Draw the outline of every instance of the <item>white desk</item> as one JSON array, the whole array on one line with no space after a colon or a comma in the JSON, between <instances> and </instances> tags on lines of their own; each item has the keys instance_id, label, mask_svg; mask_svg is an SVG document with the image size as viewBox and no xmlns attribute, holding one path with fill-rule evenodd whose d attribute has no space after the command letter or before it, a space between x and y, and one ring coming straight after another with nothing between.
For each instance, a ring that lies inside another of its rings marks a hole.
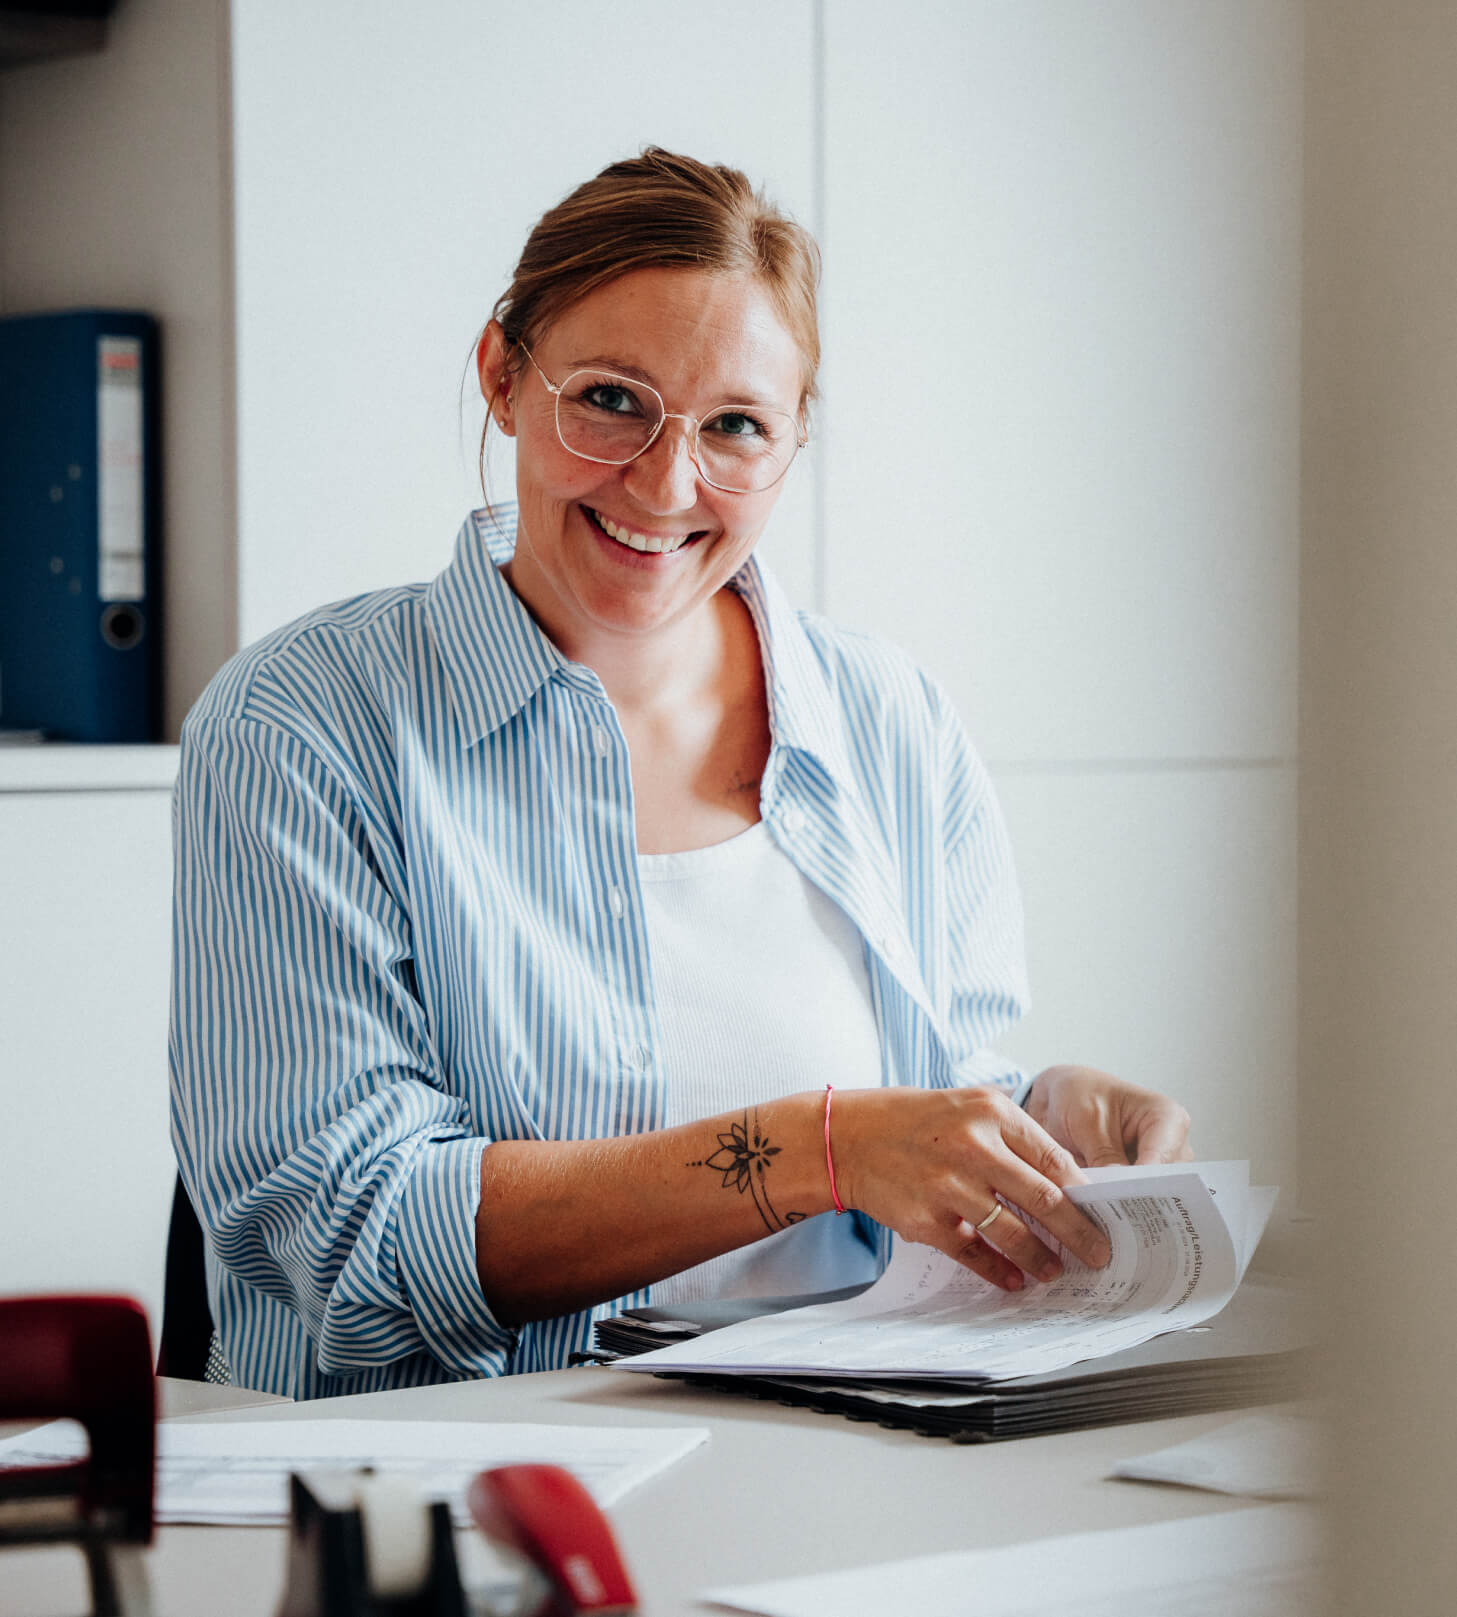
<instances>
[{"instance_id":1,"label":"white desk","mask_svg":"<svg viewBox=\"0 0 1457 1617\"><path fill-rule=\"evenodd\" d=\"M964 1446L727 1395L697 1394L677 1384L605 1370L578 1370L318 1402L223 1410L225 1418L276 1421L337 1416L413 1419L465 1418L602 1425L706 1425L712 1442L627 1497L610 1513L639 1589L646 1617L705 1612L694 1600L698 1589L926 1554L1242 1508L1243 1502L1207 1493L1103 1480L1114 1461L1197 1435L1233 1417L1208 1415L982 1446ZM272 1617L284 1574L285 1534L281 1528L163 1527L150 1557L157 1617ZM57 1550L7 1551L0 1563L0 1614L9 1617L73 1617L86 1606L80 1556ZM1037 1549L1029 1544L1028 1577L1035 1580Z\"/></svg>"}]
</instances>

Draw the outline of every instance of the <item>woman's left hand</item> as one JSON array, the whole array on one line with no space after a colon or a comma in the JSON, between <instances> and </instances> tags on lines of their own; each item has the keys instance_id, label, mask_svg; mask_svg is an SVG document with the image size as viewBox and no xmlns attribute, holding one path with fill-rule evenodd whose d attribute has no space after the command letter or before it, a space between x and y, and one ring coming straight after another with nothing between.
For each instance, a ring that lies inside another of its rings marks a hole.
<instances>
[{"instance_id":1,"label":"woman's left hand","mask_svg":"<svg viewBox=\"0 0 1457 1617\"><path fill-rule=\"evenodd\" d=\"M1036 1078L1025 1105L1027 1113L1074 1156L1082 1167L1194 1160L1188 1141L1190 1118L1183 1107L1167 1097L1092 1068L1062 1065L1048 1068Z\"/></svg>"}]
</instances>

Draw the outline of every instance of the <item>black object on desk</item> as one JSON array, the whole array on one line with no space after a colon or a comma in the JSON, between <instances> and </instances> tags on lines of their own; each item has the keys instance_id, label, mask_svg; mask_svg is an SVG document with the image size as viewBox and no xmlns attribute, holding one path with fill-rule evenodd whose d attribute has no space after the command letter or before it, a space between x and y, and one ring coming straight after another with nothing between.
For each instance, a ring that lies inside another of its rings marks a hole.
<instances>
[{"instance_id":1,"label":"black object on desk","mask_svg":"<svg viewBox=\"0 0 1457 1617\"><path fill-rule=\"evenodd\" d=\"M923 1381L834 1378L787 1374L717 1375L710 1372L663 1372L664 1378L921 1433L962 1443L980 1443L1279 1402L1302 1395L1308 1370L1307 1293L1296 1284L1248 1276L1224 1310L1200 1327L1164 1334L1138 1346L1049 1373L1000 1381L939 1379ZM595 1326L601 1363L683 1341L757 1314L834 1299L821 1297L634 1309Z\"/></svg>"},{"instance_id":2,"label":"black object on desk","mask_svg":"<svg viewBox=\"0 0 1457 1617\"><path fill-rule=\"evenodd\" d=\"M390 1536L389 1512L401 1510L399 1501L386 1500L372 1512L366 1488L376 1479L365 1473L319 1472L290 1478L291 1515L287 1580L277 1617L467 1617L458 1571L449 1506L442 1502L408 1501L404 1508L419 1516L424 1530L416 1565L405 1568L405 1577L371 1539Z\"/></svg>"},{"instance_id":3,"label":"black object on desk","mask_svg":"<svg viewBox=\"0 0 1457 1617\"><path fill-rule=\"evenodd\" d=\"M291 1477L291 1518L287 1582L277 1617L464 1617L498 1613L507 1617L630 1617L639 1605L611 1528L583 1484L560 1466L518 1463L482 1471L469 1486L466 1506L482 1534L512 1554L522 1574L495 1585L463 1590L448 1505L419 1498L405 1480L364 1471L320 1471Z\"/></svg>"}]
</instances>

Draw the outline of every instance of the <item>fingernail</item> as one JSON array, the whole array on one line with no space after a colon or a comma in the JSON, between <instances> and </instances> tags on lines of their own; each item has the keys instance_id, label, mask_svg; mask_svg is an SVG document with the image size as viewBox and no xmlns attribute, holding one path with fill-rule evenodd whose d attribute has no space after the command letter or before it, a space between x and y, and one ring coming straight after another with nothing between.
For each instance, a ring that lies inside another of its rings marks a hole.
<instances>
[{"instance_id":1,"label":"fingernail","mask_svg":"<svg viewBox=\"0 0 1457 1617\"><path fill-rule=\"evenodd\" d=\"M1112 1253L1110 1244L1106 1240L1102 1240L1095 1245L1094 1252L1093 1266L1101 1268L1107 1265L1111 1260Z\"/></svg>"},{"instance_id":2,"label":"fingernail","mask_svg":"<svg viewBox=\"0 0 1457 1617\"><path fill-rule=\"evenodd\" d=\"M1063 1272L1061 1263L1054 1258L1049 1258L1040 1264L1037 1271L1038 1277L1045 1282L1050 1282L1058 1278Z\"/></svg>"},{"instance_id":3,"label":"fingernail","mask_svg":"<svg viewBox=\"0 0 1457 1617\"><path fill-rule=\"evenodd\" d=\"M1024 1283L1023 1274L1019 1271L1013 1270L1007 1278L1006 1284L1008 1289L1012 1291L1019 1291L1023 1289Z\"/></svg>"}]
</instances>

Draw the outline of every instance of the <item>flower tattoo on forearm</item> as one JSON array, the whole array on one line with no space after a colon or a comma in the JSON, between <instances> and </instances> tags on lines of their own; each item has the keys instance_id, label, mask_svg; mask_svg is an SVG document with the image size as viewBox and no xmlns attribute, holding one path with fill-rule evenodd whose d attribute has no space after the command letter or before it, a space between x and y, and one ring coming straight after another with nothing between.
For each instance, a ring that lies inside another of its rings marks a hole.
<instances>
[{"instance_id":1,"label":"flower tattoo on forearm","mask_svg":"<svg viewBox=\"0 0 1457 1617\"><path fill-rule=\"evenodd\" d=\"M746 1111L741 1122L734 1123L728 1131L717 1134L718 1148L711 1155L688 1163L689 1167L704 1167L721 1174L723 1187L735 1189L739 1194L749 1193L767 1229L772 1233L802 1221L806 1215L801 1212L788 1212L782 1215L773 1206L765 1180L773 1159L783 1148L771 1144L760 1126L757 1111Z\"/></svg>"}]
</instances>

